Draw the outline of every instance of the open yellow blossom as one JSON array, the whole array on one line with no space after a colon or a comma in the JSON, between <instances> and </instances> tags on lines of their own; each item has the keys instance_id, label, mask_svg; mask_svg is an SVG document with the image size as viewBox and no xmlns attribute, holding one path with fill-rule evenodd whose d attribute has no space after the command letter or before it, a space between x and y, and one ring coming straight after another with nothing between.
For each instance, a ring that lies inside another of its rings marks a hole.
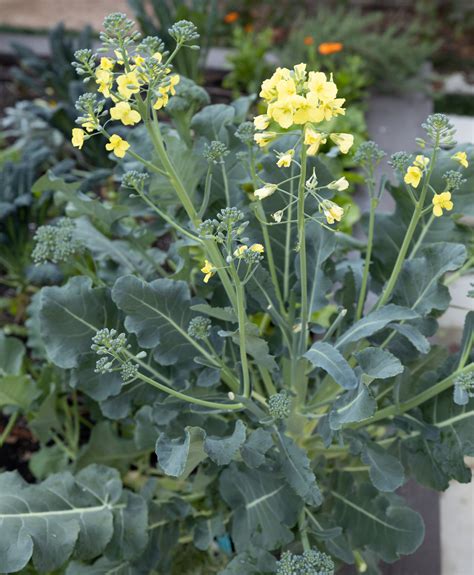
<instances>
[{"instance_id":1,"label":"open yellow blossom","mask_svg":"<svg viewBox=\"0 0 474 575\"><path fill-rule=\"evenodd\" d=\"M308 82L308 88L311 94L313 94L321 100L325 102L332 100L336 97L337 91L337 87L335 83L331 81L327 81L326 75L322 72L310 72Z\"/></svg>"},{"instance_id":2,"label":"open yellow blossom","mask_svg":"<svg viewBox=\"0 0 474 575\"><path fill-rule=\"evenodd\" d=\"M92 132L96 129L96 122L92 116L88 115L85 119L85 121L81 123L82 128L84 128L87 132L91 133Z\"/></svg>"},{"instance_id":3,"label":"open yellow blossom","mask_svg":"<svg viewBox=\"0 0 474 575\"><path fill-rule=\"evenodd\" d=\"M254 244L252 244L249 249L254 252L262 254L263 252L264 254L264 247L262 244L256 243Z\"/></svg>"},{"instance_id":4,"label":"open yellow blossom","mask_svg":"<svg viewBox=\"0 0 474 575\"><path fill-rule=\"evenodd\" d=\"M443 209L449 211L453 210L453 203L451 200L451 192L444 192L440 194L435 194L432 200L433 208L433 212L434 216L439 217L443 215Z\"/></svg>"},{"instance_id":5,"label":"open yellow blossom","mask_svg":"<svg viewBox=\"0 0 474 575\"><path fill-rule=\"evenodd\" d=\"M113 151L116 157L123 158L125 155L126 151L130 148L130 144L126 141L122 139L119 135L113 134L110 138L108 143L105 146L108 151Z\"/></svg>"},{"instance_id":6,"label":"open yellow blossom","mask_svg":"<svg viewBox=\"0 0 474 575\"><path fill-rule=\"evenodd\" d=\"M352 134L342 133L334 133L330 134L330 138L338 147L341 153L347 154L354 142L354 137Z\"/></svg>"},{"instance_id":7,"label":"open yellow blossom","mask_svg":"<svg viewBox=\"0 0 474 575\"><path fill-rule=\"evenodd\" d=\"M158 52L156 52L151 56L160 63L161 62L163 57L162 53Z\"/></svg>"},{"instance_id":8,"label":"open yellow blossom","mask_svg":"<svg viewBox=\"0 0 474 575\"><path fill-rule=\"evenodd\" d=\"M111 118L115 120L119 120L125 125L133 125L140 122L141 118L140 114L136 111L132 109L129 103L125 102L118 102L110 111Z\"/></svg>"},{"instance_id":9,"label":"open yellow blossom","mask_svg":"<svg viewBox=\"0 0 474 575\"><path fill-rule=\"evenodd\" d=\"M84 142L85 131L79 128L73 128L72 131L72 137L71 141L74 147L76 147L81 150Z\"/></svg>"},{"instance_id":10,"label":"open yellow blossom","mask_svg":"<svg viewBox=\"0 0 474 575\"><path fill-rule=\"evenodd\" d=\"M176 74L169 77L169 84L163 88L166 92L170 92L173 95L177 94L176 93L175 87L180 81L180 75Z\"/></svg>"},{"instance_id":11,"label":"open yellow blossom","mask_svg":"<svg viewBox=\"0 0 474 575\"><path fill-rule=\"evenodd\" d=\"M262 200L270 196L275 192L277 188L277 184L272 184L268 183L266 184L260 188L255 190L254 195L255 195L257 199Z\"/></svg>"},{"instance_id":12,"label":"open yellow blossom","mask_svg":"<svg viewBox=\"0 0 474 575\"><path fill-rule=\"evenodd\" d=\"M305 133L304 144L308 145L307 154L310 156L316 155L319 149L320 145L326 143L327 139L323 134L319 133L309 126L306 126Z\"/></svg>"},{"instance_id":13,"label":"open yellow blossom","mask_svg":"<svg viewBox=\"0 0 474 575\"><path fill-rule=\"evenodd\" d=\"M245 252L246 250L247 252L248 246L246 245L242 245L235 249L233 253L234 257L241 258Z\"/></svg>"},{"instance_id":14,"label":"open yellow blossom","mask_svg":"<svg viewBox=\"0 0 474 575\"><path fill-rule=\"evenodd\" d=\"M428 166L430 159L422 155L417 155L414 162L413 163L414 166L419 168L423 170Z\"/></svg>"},{"instance_id":15,"label":"open yellow blossom","mask_svg":"<svg viewBox=\"0 0 474 575\"><path fill-rule=\"evenodd\" d=\"M413 166L409 166L404 177L404 182L412 187L417 188L420 182L422 175L422 171L419 167Z\"/></svg>"},{"instance_id":16,"label":"open yellow blossom","mask_svg":"<svg viewBox=\"0 0 474 575\"><path fill-rule=\"evenodd\" d=\"M322 204L322 208L328 224L333 224L335 221L340 222L344 213L344 209L335 203L329 200L324 200Z\"/></svg>"},{"instance_id":17,"label":"open yellow blossom","mask_svg":"<svg viewBox=\"0 0 474 575\"><path fill-rule=\"evenodd\" d=\"M96 78L96 82L98 85L98 91L106 97L110 97L110 90L112 86L113 82L113 74L109 70L103 69L99 67L95 74Z\"/></svg>"},{"instance_id":18,"label":"open yellow blossom","mask_svg":"<svg viewBox=\"0 0 474 575\"><path fill-rule=\"evenodd\" d=\"M254 125L257 130L265 130L268 126L270 122L270 117L266 114L262 114L257 116L254 118Z\"/></svg>"},{"instance_id":19,"label":"open yellow blossom","mask_svg":"<svg viewBox=\"0 0 474 575\"><path fill-rule=\"evenodd\" d=\"M345 177L342 177L330 183L327 186L328 189L333 189L337 191L343 191L349 188L349 183Z\"/></svg>"},{"instance_id":20,"label":"open yellow blossom","mask_svg":"<svg viewBox=\"0 0 474 575\"><path fill-rule=\"evenodd\" d=\"M461 166L467 169L469 165L466 152L460 151L453 155L452 158L453 160L458 161Z\"/></svg>"},{"instance_id":21,"label":"open yellow blossom","mask_svg":"<svg viewBox=\"0 0 474 575\"><path fill-rule=\"evenodd\" d=\"M153 105L153 108L157 110L164 108L167 104L169 100L169 96L165 93L166 94L161 94L157 99Z\"/></svg>"},{"instance_id":22,"label":"open yellow blossom","mask_svg":"<svg viewBox=\"0 0 474 575\"><path fill-rule=\"evenodd\" d=\"M278 100L274 103L270 104L268 108L268 113L282 128L287 129L292 126L293 122L293 116L296 109L294 105L294 97L288 97Z\"/></svg>"},{"instance_id":23,"label":"open yellow blossom","mask_svg":"<svg viewBox=\"0 0 474 575\"><path fill-rule=\"evenodd\" d=\"M117 77L117 88L120 95L126 100L130 99L131 95L139 92L140 89L138 77L134 71L121 75Z\"/></svg>"},{"instance_id":24,"label":"open yellow blossom","mask_svg":"<svg viewBox=\"0 0 474 575\"><path fill-rule=\"evenodd\" d=\"M201 268L201 272L205 275L204 280L203 278L204 283L208 283L210 278L215 274L217 270L213 264L207 260L205 260L205 265Z\"/></svg>"},{"instance_id":25,"label":"open yellow blossom","mask_svg":"<svg viewBox=\"0 0 474 575\"><path fill-rule=\"evenodd\" d=\"M101 70L110 71L113 69L114 65L114 61L111 59L107 57L101 57L99 67Z\"/></svg>"},{"instance_id":26,"label":"open yellow blossom","mask_svg":"<svg viewBox=\"0 0 474 575\"><path fill-rule=\"evenodd\" d=\"M283 153L278 154L278 158L277 165L279 167L289 167L291 164L294 156L295 150L291 149Z\"/></svg>"},{"instance_id":27,"label":"open yellow blossom","mask_svg":"<svg viewBox=\"0 0 474 575\"><path fill-rule=\"evenodd\" d=\"M277 136L278 135L274 132L267 131L269 132L265 132L257 133L254 135L254 139L258 146L263 147L267 145L273 141Z\"/></svg>"}]
</instances>

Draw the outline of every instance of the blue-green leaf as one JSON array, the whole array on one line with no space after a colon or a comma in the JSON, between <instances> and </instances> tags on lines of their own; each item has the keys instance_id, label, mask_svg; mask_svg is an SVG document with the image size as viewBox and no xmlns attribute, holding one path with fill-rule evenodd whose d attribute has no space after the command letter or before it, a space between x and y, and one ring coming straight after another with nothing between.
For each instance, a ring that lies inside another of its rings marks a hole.
<instances>
[{"instance_id":1,"label":"blue-green leaf","mask_svg":"<svg viewBox=\"0 0 474 575\"><path fill-rule=\"evenodd\" d=\"M369 466L369 476L374 486L380 491L387 492L391 492L396 490L403 484L405 480L403 467L397 458L390 454L381 447L374 443L369 442L364 445L361 456L362 462Z\"/></svg>"},{"instance_id":2,"label":"blue-green leaf","mask_svg":"<svg viewBox=\"0 0 474 575\"><path fill-rule=\"evenodd\" d=\"M160 468L168 475L181 478L186 478L194 469L197 465L207 457L204 447L205 431L198 427L186 427L184 431L185 435L184 439L180 438L170 438L163 432L159 437L156 444L156 452Z\"/></svg>"},{"instance_id":3,"label":"blue-green leaf","mask_svg":"<svg viewBox=\"0 0 474 575\"><path fill-rule=\"evenodd\" d=\"M246 426L241 420L237 420L232 435L225 437L206 437L204 444L204 449L208 456L218 465L228 465L232 460L237 452L244 443L246 438Z\"/></svg>"},{"instance_id":4,"label":"blue-green leaf","mask_svg":"<svg viewBox=\"0 0 474 575\"><path fill-rule=\"evenodd\" d=\"M348 343L355 342L373 335L384 328L390 323L396 321L401 321L413 319L420 317L418 313L410 309L393 304L390 304L370 313L350 327L337 341L336 346L339 348L348 344Z\"/></svg>"},{"instance_id":5,"label":"blue-green leaf","mask_svg":"<svg viewBox=\"0 0 474 575\"><path fill-rule=\"evenodd\" d=\"M383 379L393 377L403 372L404 368L399 359L386 350L380 348L370 347L358 353L354 354L363 373L368 376L371 380L376 379Z\"/></svg>"},{"instance_id":6,"label":"blue-green leaf","mask_svg":"<svg viewBox=\"0 0 474 575\"><path fill-rule=\"evenodd\" d=\"M317 342L303 355L311 362L314 367L321 368L325 371L340 385L346 389L352 389L356 387L358 383L356 375L348 363L336 348L329 344L321 342Z\"/></svg>"},{"instance_id":7,"label":"blue-green leaf","mask_svg":"<svg viewBox=\"0 0 474 575\"><path fill-rule=\"evenodd\" d=\"M334 403L329 415L329 420L330 428L334 430L340 429L344 424L361 421L369 418L375 413L376 407L376 402L370 393L366 385L361 381L358 388L345 393Z\"/></svg>"}]
</instances>

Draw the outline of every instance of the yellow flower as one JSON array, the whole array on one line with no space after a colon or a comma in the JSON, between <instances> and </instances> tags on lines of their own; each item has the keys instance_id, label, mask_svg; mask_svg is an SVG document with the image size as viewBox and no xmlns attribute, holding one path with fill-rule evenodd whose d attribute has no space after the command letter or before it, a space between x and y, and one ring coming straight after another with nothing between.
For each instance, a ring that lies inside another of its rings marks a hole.
<instances>
[{"instance_id":1,"label":"yellow flower","mask_svg":"<svg viewBox=\"0 0 474 575\"><path fill-rule=\"evenodd\" d=\"M247 251L248 247L247 245L240 245L233 253L234 257L235 257L239 258L243 256L244 252Z\"/></svg>"},{"instance_id":2,"label":"yellow flower","mask_svg":"<svg viewBox=\"0 0 474 575\"><path fill-rule=\"evenodd\" d=\"M305 130L305 134L304 143L309 146L307 152L308 155L311 156L316 155L321 144L326 144L327 138L320 133L315 131L314 129L308 126Z\"/></svg>"},{"instance_id":3,"label":"yellow flower","mask_svg":"<svg viewBox=\"0 0 474 575\"><path fill-rule=\"evenodd\" d=\"M154 109L158 110L166 106L169 100L169 98L167 94L161 94L161 96L157 98L157 99L153 105Z\"/></svg>"},{"instance_id":4,"label":"yellow flower","mask_svg":"<svg viewBox=\"0 0 474 575\"><path fill-rule=\"evenodd\" d=\"M288 167L291 165L295 151L294 149L291 149L282 154L278 154L278 158L277 165L279 167Z\"/></svg>"},{"instance_id":5,"label":"yellow flower","mask_svg":"<svg viewBox=\"0 0 474 575\"><path fill-rule=\"evenodd\" d=\"M87 121L82 122L81 125L88 133L93 132L96 127L96 122L92 116L88 115L85 119Z\"/></svg>"},{"instance_id":6,"label":"yellow flower","mask_svg":"<svg viewBox=\"0 0 474 575\"><path fill-rule=\"evenodd\" d=\"M279 100L272 104L268 108L268 113L282 128L286 129L290 127L293 123L293 116L295 109L292 99L290 97L286 97L286 98Z\"/></svg>"},{"instance_id":7,"label":"yellow flower","mask_svg":"<svg viewBox=\"0 0 474 575\"><path fill-rule=\"evenodd\" d=\"M253 123L254 121L254 125L257 130L265 130L268 126L270 122L270 117L266 114L262 114L255 117Z\"/></svg>"},{"instance_id":8,"label":"yellow flower","mask_svg":"<svg viewBox=\"0 0 474 575\"><path fill-rule=\"evenodd\" d=\"M134 58L135 66L138 67L142 66L146 59L139 55L136 55Z\"/></svg>"},{"instance_id":9,"label":"yellow flower","mask_svg":"<svg viewBox=\"0 0 474 575\"><path fill-rule=\"evenodd\" d=\"M329 200L324 200L322 204L322 208L328 224L333 224L335 221L340 222L344 213L344 209L335 203Z\"/></svg>"},{"instance_id":10,"label":"yellow flower","mask_svg":"<svg viewBox=\"0 0 474 575\"><path fill-rule=\"evenodd\" d=\"M201 268L201 272L205 275L204 280L203 278L204 283L208 283L210 278L215 274L217 270L213 264L207 260L205 260L205 265Z\"/></svg>"},{"instance_id":11,"label":"yellow flower","mask_svg":"<svg viewBox=\"0 0 474 575\"><path fill-rule=\"evenodd\" d=\"M260 254L264 253L264 247L262 244L256 243L254 244L252 244L249 249L254 252L260 253Z\"/></svg>"},{"instance_id":12,"label":"yellow flower","mask_svg":"<svg viewBox=\"0 0 474 575\"><path fill-rule=\"evenodd\" d=\"M261 147L263 147L267 145L276 138L277 134L274 132L263 132L261 133L257 133L254 135L254 139L257 144Z\"/></svg>"},{"instance_id":13,"label":"yellow flower","mask_svg":"<svg viewBox=\"0 0 474 575\"><path fill-rule=\"evenodd\" d=\"M124 157L126 152L130 146L128 142L124 140L117 134L113 134L110 138L108 143L105 146L108 151L112 151L117 157L122 158Z\"/></svg>"},{"instance_id":14,"label":"yellow flower","mask_svg":"<svg viewBox=\"0 0 474 575\"><path fill-rule=\"evenodd\" d=\"M268 183L266 184L260 188L255 190L254 195L255 195L257 199L262 200L270 196L275 192L277 188L277 184L272 184Z\"/></svg>"},{"instance_id":15,"label":"yellow flower","mask_svg":"<svg viewBox=\"0 0 474 575\"><path fill-rule=\"evenodd\" d=\"M299 64L294 66L294 70L295 76L296 81L305 81L306 79L306 67L307 67L306 63L301 63Z\"/></svg>"},{"instance_id":16,"label":"yellow flower","mask_svg":"<svg viewBox=\"0 0 474 575\"><path fill-rule=\"evenodd\" d=\"M342 154L347 154L349 150L352 146L354 142L354 137L352 134L342 133L334 133L330 135L330 139L337 145Z\"/></svg>"},{"instance_id":17,"label":"yellow flower","mask_svg":"<svg viewBox=\"0 0 474 575\"><path fill-rule=\"evenodd\" d=\"M136 73L132 71L126 74L121 75L117 77L117 88L120 95L127 100L131 97L131 95L139 92L139 82Z\"/></svg>"},{"instance_id":18,"label":"yellow flower","mask_svg":"<svg viewBox=\"0 0 474 575\"><path fill-rule=\"evenodd\" d=\"M72 137L71 141L74 147L76 147L81 150L84 142L85 131L79 128L73 128L72 131Z\"/></svg>"},{"instance_id":19,"label":"yellow flower","mask_svg":"<svg viewBox=\"0 0 474 575\"><path fill-rule=\"evenodd\" d=\"M114 65L114 61L106 57L101 57L100 62L99 68L102 70L109 71L113 69Z\"/></svg>"},{"instance_id":20,"label":"yellow flower","mask_svg":"<svg viewBox=\"0 0 474 575\"><path fill-rule=\"evenodd\" d=\"M417 155L414 162L413 163L414 166L419 168L423 170L428 166L430 159L422 155Z\"/></svg>"},{"instance_id":21,"label":"yellow flower","mask_svg":"<svg viewBox=\"0 0 474 575\"><path fill-rule=\"evenodd\" d=\"M95 75L96 77L96 82L98 85L98 91L106 97L110 97L110 89L113 83L113 74L109 70L103 69L99 67L96 71Z\"/></svg>"},{"instance_id":22,"label":"yellow flower","mask_svg":"<svg viewBox=\"0 0 474 575\"><path fill-rule=\"evenodd\" d=\"M466 152L459 151L450 158L452 159L459 162L459 164L465 168L468 168L469 165Z\"/></svg>"},{"instance_id":23,"label":"yellow flower","mask_svg":"<svg viewBox=\"0 0 474 575\"><path fill-rule=\"evenodd\" d=\"M115 120L119 120L125 125L133 125L140 122L141 118L140 114L136 111L132 109L129 103L125 102L118 102L110 111L111 118Z\"/></svg>"},{"instance_id":24,"label":"yellow flower","mask_svg":"<svg viewBox=\"0 0 474 575\"><path fill-rule=\"evenodd\" d=\"M434 216L439 217L443 215L443 209L449 211L453 210L453 203L451 200L451 192L444 192L440 194L435 194L432 200L433 208L433 212Z\"/></svg>"},{"instance_id":25,"label":"yellow flower","mask_svg":"<svg viewBox=\"0 0 474 575\"><path fill-rule=\"evenodd\" d=\"M342 107L345 101L345 98L335 98L337 99L326 101L321 102L321 108L323 112L325 121L329 121L334 116L341 115L345 115L345 109Z\"/></svg>"},{"instance_id":26,"label":"yellow flower","mask_svg":"<svg viewBox=\"0 0 474 575\"><path fill-rule=\"evenodd\" d=\"M420 182L422 175L422 170L415 166L410 166L407 171L404 177L404 182L410 185L415 188L417 188Z\"/></svg>"},{"instance_id":27,"label":"yellow flower","mask_svg":"<svg viewBox=\"0 0 474 575\"><path fill-rule=\"evenodd\" d=\"M162 53L158 52L156 52L151 56L160 63L161 62L163 57Z\"/></svg>"},{"instance_id":28,"label":"yellow flower","mask_svg":"<svg viewBox=\"0 0 474 575\"><path fill-rule=\"evenodd\" d=\"M326 75L322 72L310 72L308 82L308 88L310 92L316 96L321 100L325 102L332 100L334 100L337 94L337 87L335 83L331 81L327 81Z\"/></svg>"},{"instance_id":29,"label":"yellow flower","mask_svg":"<svg viewBox=\"0 0 474 575\"><path fill-rule=\"evenodd\" d=\"M329 189L333 189L337 191L342 191L346 190L349 186L349 183L345 177L338 178L340 179L334 181L327 185L328 190Z\"/></svg>"},{"instance_id":30,"label":"yellow flower","mask_svg":"<svg viewBox=\"0 0 474 575\"><path fill-rule=\"evenodd\" d=\"M169 92L173 95L177 94L176 93L175 87L180 81L180 77L177 73L169 78L170 82L166 87Z\"/></svg>"}]
</instances>

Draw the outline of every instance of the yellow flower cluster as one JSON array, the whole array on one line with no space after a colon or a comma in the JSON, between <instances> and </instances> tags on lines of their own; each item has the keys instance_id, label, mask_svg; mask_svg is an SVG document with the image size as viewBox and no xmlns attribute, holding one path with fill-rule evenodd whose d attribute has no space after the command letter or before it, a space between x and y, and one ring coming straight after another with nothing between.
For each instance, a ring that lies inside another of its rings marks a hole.
<instances>
[{"instance_id":1,"label":"yellow flower cluster","mask_svg":"<svg viewBox=\"0 0 474 575\"><path fill-rule=\"evenodd\" d=\"M304 143L308 146L307 155L315 155L321 144L326 143L328 134L317 132L312 125L327 121L337 116L346 114L343 105L346 100L337 97L337 87L332 78L327 78L326 74L322 72L306 71L306 64L302 63L290 70L286 68L277 68L273 76L262 83L260 96L267 104L267 112L254 118L254 125L257 131L254 138L257 144L262 147L273 141L279 134L281 129L286 130L294 126L305 126L304 135ZM329 136L336 144L342 153L347 153L353 143L353 136L349 134L330 134ZM286 155L285 160L279 159L278 167L286 167L290 159Z\"/></svg>"},{"instance_id":2,"label":"yellow flower cluster","mask_svg":"<svg viewBox=\"0 0 474 575\"><path fill-rule=\"evenodd\" d=\"M115 65L124 66L123 55L116 50L116 60L106 57L102 57L99 64L95 70L95 78L97 89L103 96L112 100L115 104L110 111L111 119L119 121L126 126L133 126L141 121L141 115L130 101L135 94L139 94L143 86L151 84L151 80L145 72L142 66L145 60L142 56L136 55L130 59L129 65L124 68L121 73L114 74ZM167 77L162 86L155 88L158 94L153 104L153 109L160 109L167 105L170 96L176 93L175 87L180 82L180 76L176 74L171 75L171 68L166 68ZM87 136L86 132L100 131L100 126L95 118L89 117L81 125L83 129L77 128L73 129L71 142L74 146L81 149ZM123 158L130 145L118 135L113 134L109 139L106 149L112 151L118 158ZM158 62L162 62L162 55L159 51L151 56Z\"/></svg>"},{"instance_id":3,"label":"yellow flower cluster","mask_svg":"<svg viewBox=\"0 0 474 575\"><path fill-rule=\"evenodd\" d=\"M264 254L264 246L258 243L254 243L250 247L244 244L237 247L234 251L233 256L240 259L244 256L245 252L250 251L260 254ZM209 260L205 260L204 265L201 269L201 271L204 275L203 281L207 284L217 271L217 268Z\"/></svg>"},{"instance_id":4,"label":"yellow flower cluster","mask_svg":"<svg viewBox=\"0 0 474 575\"><path fill-rule=\"evenodd\" d=\"M404 178L405 183L412 186L412 187L417 188L420 182L424 172L429 162L429 158L422 155L417 155L412 165L408 168Z\"/></svg>"}]
</instances>

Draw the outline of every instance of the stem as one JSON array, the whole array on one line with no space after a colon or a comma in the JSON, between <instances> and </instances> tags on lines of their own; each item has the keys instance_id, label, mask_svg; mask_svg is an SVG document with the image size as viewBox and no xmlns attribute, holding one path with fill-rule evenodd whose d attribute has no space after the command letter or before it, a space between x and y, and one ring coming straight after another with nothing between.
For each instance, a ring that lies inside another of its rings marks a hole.
<instances>
[{"instance_id":1,"label":"stem","mask_svg":"<svg viewBox=\"0 0 474 575\"><path fill-rule=\"evenodd\" d=\"M221 403L204 400L182 393L158 382L139 372L137 375L138 378L147 383L166 393L184 401L209 408L223 410L238 410L244 407L241 403L234 403L230 404L226 403Z\"/></svg>"},{"instance_id":2,"label":"stem","mask_svg":"<svg viewBox=\"0 0 474 575\"><path fill-rule=\"evenodd\" d=\"M223 179L225 196L226 200L226 207L231 207L230 196L228 181L225 164L223 161L221 164L221 170Z\"/></svg>"},{"instance_id":3,"label":"stem","mask_svg":"<svg viewBox=\"0 0 474 575\"><path fill-rule=\"evenodd\" d=\"M358 321L362 316L367 289L367 286L371 261L371 257L373 245L375 217L375 210L378 204L378 199L374 197L371 197L369 221L368 238L366 254L365 260L362 280L358 303L357 308L355 321Z\"/></svg>"},{"instance_id":4,"label":"stem","mask_svg":"<svg viewBox=\"0 0 474 575\"><path fill-rule=\"evenodd\" d=\"M304 212L305 196L306 164L306 148L303 143L301 154L301 169L298 189L297 222L299 249L300 280L301 286L301 311L300 309L301 324L300 343L299 350L301 355L305 352L307 339L308 311L308 297L307 274L306 246L305 235L305 210Z\"/></svg>"},{"instance_id":5,"label":"stem","mask_svg":"<svg viewBox=\"0 0 474 575\"><path fill-rule=\"evenodd\" d=\"M14 412L10 417L7 424L6 425L0 436L0 448L2 447L12 430L19 416L19 412Z\"/></svg>"},{"instance_id":6,"label":"stem","mask_svg":"<svg viewBox=\"0 0 474 575\"><path fill-rule=\"evenodd\" d=\"M309 551L311 548L308 537L306 524L305 517L305 508L303 508L300 514L298 521L298 525L302 543L304 551Z\"/></svg>"},{"instance_id":7,"label":"stem","mask_svg":"<svg viewBox=\"0 0 474 575\"><path fill-rule=\"evenodd\" d=\"M433 213L427 223L422 230L415 245L412 250L408 258L409 259L413 259L421 246L428 231L431 225L434 220L434 215Z\"/></svg>"},{"instance_id":8,"label":"stem","mask_svg":"<svg viewBox=\"0 0 474 575\"><path fill-rule=\"evenodd\" d=\"M246 324L245 301L245 292L237 273L232 265L231 271L236 285L237 309L239 336L239 345L241 364L243 379L243 386L242 395L247 399L250 395L250 377L246 347Z\"/></svg>"},{"instance_id":9,"label":"stem","mask_svg":"<svg viewBox=\"0 0 474 575\"><path fill-rule=\"evenodd\" d=\"M463 373L468 373L474 370L474 363L472 363L467 366L457 370L441 381L422 392L411 399L397 405L393 405L381 410L374 414L374 416L367 420L350 426L352 428L358 428L364 426L370 425L382 419L390 418L410 410L438 395L451 387L454 379L459 375Z\"/></svg>"},{"instance_id":10,"label":"stem","mask_svg":"<svg viewBox=\"0 0 474 575\"><path fill-rule=\"evenodd\" d=\"M439 136L435 143L433 153L430 162L430 167L426 176L420 196L413 213L395 264L388 282L377 303L375 309L382 307L389 299L395 286L410 244L418 223L421 217L430 180L438 150Z\"/></svg>"}]
</instances>

